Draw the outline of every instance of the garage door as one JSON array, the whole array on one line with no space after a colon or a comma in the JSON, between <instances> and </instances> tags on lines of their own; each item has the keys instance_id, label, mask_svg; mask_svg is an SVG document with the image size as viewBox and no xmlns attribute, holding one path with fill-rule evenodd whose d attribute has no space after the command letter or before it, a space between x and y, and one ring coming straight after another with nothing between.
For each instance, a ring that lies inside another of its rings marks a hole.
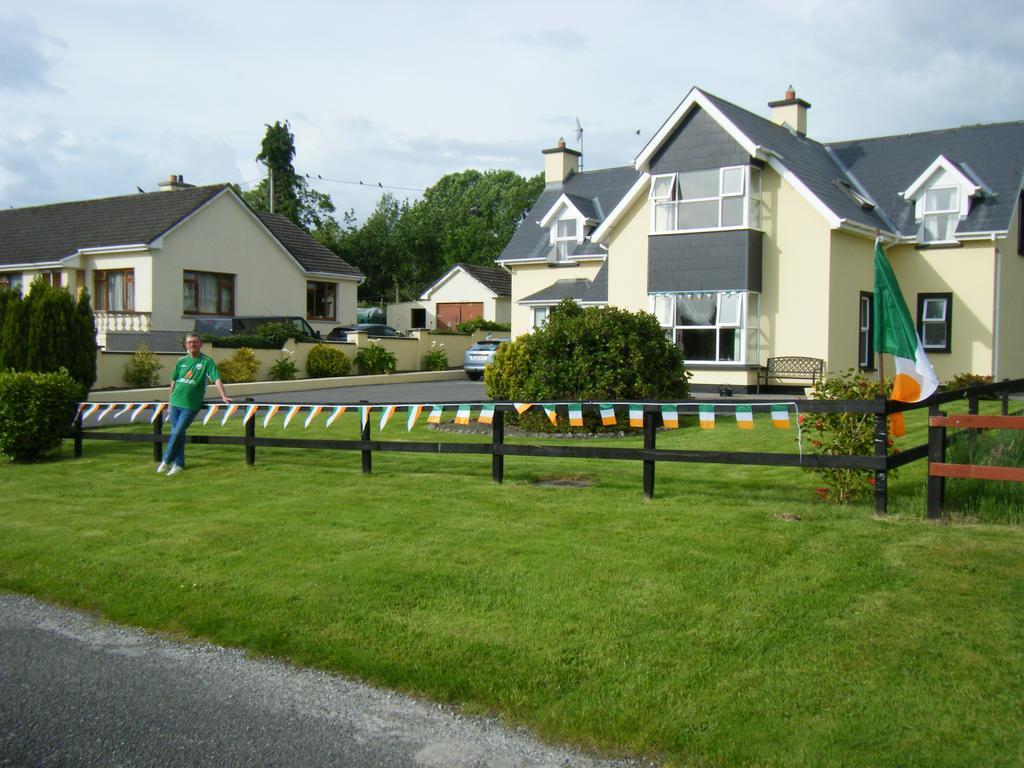
<instances>
[{"instance_id":1,"label":"garage door","mask_svg":"<svg viewBox=\"0 0 1024 768\"><path fill-rule=\"evenodd\" d=\"M436 307L437 326L438 330L454 330L459 323L483 316L483 302L472 302L470 303L438 303Z\"/></svg>"}]
</instances>

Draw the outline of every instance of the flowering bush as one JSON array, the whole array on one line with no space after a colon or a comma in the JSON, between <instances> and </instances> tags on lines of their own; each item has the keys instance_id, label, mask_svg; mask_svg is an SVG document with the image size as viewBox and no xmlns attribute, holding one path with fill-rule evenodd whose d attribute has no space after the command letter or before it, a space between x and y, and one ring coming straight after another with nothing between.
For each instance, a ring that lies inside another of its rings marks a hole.
<instances>
[{"instance_id":1,"label":"flowering bush","mask_svg":"<svg viewBox=\"0 0 1024 768\"><path fill-rule=\"evenodd\" d=\"M422 370L429 371L440 371L447 370L449 366L448 356L444 344L435 341L431 343L431 348L423 357L421 363Z\"/></svg>"},{"instance_id":2,"label":"flowering bush","mask_svg":"<svg viewBox=\"0 0 1024 768\"><path fill-rule=\"evenodd\" d=\"M290 381L295 379L297 374L297 367L293 359L294 355L294 351L282 348L282 357L278 358L270 367L268 373L270 379L277 381Z\"/></svg>"},{"instance_id":3,"label":"flowering bush","mask_svg":"<svg viewBox=\"0 0 1024 768\"><path fill-rule=\"evenodd\" d=\"M381 345L371 342L368 346L360 349L356 356L355 361L361 374L387 374L394 373L397 368L397 357Z\"/></svg>"},{"instance_id":4,"label":"flowering bush","mask_svg":"<svg viewBox=\"0 0 1024 768\"><path fill-rule=\"evenodd\" d=\"M810 431L809 441L818 454L835 456L874 455L874 415L867 413L813 413L800 416L802 428ZM843 503L868 498L873 491L873 472L861 470L825 468L811 468L810 471L821 477L825 487L818 492L830 502ZM841 400L872 399L890 390L890 382L880 383L852 369L843 373L832 375L815 387L811 397L820 400ZM890 436L889 447L893 443Z\"/></svg>"}]
</instances>

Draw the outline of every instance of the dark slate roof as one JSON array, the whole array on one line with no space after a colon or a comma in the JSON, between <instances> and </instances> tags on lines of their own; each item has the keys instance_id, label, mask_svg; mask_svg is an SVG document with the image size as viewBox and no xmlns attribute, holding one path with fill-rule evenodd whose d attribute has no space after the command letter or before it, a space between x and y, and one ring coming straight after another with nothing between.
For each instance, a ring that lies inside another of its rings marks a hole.
<instances>
[{"instance_id":1,"label":"dark slate roof","mask_svg":"<svg viewBox=\"0 0 1024 768\"><path fill-rule=\"evenodd\" d=\"M487 267L463 263L459 263L454 266L460 267L494 293L499 296L511 296L511 274L503 268L497 267Z\"/></svg>"},{"instance_id":2,"label":"dark slate roof","mask_svg":"<svg viewBox=\"0 0 1024 768\"><path fill-rule=\"evenodd\" d=\"M582 302L591 286L591 280L583 278L575 278L573 279L561 279L556 281L551 285L535 293L520 300L521 303L536 302L547 302L556 303L567 298Z\"/></svg>"},{"instance_id":3,"label":"dark slate roof","mask_svg":"<svg viewBox=\"0 0 1024 768\"><path fill-rule=\"evenodd\" d=\"M899 196L941 155L957 165L967 164L959 170L987 186L996 194L974 199L968 216L960 221L957 231L961 233L1003 231L1009 228L1024 172L1024 122L978 125L928 132L823 144L798 134L702 90L709 100L752 141L776 153L783 164L799 178L837 216L874 228L896 230L895 235L912 236L917 234L913 203ZM868 211L838 183L844 181L863 188L878 208Z\"/></svg>"},{"instance_id":4,"label":"dark slate roof","mask_svg":"<svg viewBox=\"0 0 1024 768\"><path fill-rule=\"evenodd\" d=\"M84 248L150 243L228 187L222 184L171 191L166 191L4 210L0 210L0 265L51 262L67 257Z\"/></svg>"},{"instance_id":5,"label":"dark slate roof","mask_svg":"<svg viewBox=\"0 0 1024 768\"><path fill-rule=\"evenodd\" d=\"M363 273L317 241L305 231L283 215L259 211L254 212L272 234L307 272L324 273L363 278Z\"/></svg>"},{"instance_id":6,"label":"dark slate roof","mask_svg":"<svg viewBox=\"0 0 1024 768\"><path fill-rule=\"evenodd\" d=\"M1008 230L1013 215L1024 170L1024 122L966 126L953 129L833 143L830 147L839 160L885 210L903 235L911 236L917 233L913 203L899 196L942 154L956 166L966 162L967 168L959 168L968 178L974 178L988 186L995 195L973 199L968 217L960 221L957 231L963 233Z\"/></svg>"},{"instance_id":7,"label":"dark slate roof","mask_svg":"<svg viewBox=\"0 0 1024 768\"><path fill-rule=\"evenodd\" d=\"M582 172L571 175L564 183L547 185L497 260L546 259L551 248L548 231L538 224L564 192L579 209L582 214L599 221L609 214L641 175L631 166L615 168ZM590 254L601 254L605 252L587 239L573 251L573 255Z\"/></svg>"},{"instance_id":8,"label":"dark slate roof","mask_svg":"<svg viewBox=\"0 0 1024 768\"><path fill-rule=\"evenodd\" d=\"M608 300L608 264L606 260L601 267L591 283L581 301L582 303L601 304L607 304Z\"/></svg>"},{"instance_id":9,"label":"dark slate roof","mask_svg":"<svg viewBox=\"0 0 1024 768\"><path fill-rule=\"evenodd\" d=\"M887 221L874 210L866 210L837 182L850 180L823 144L798 134L705 91L701 91L737 128L755 144L763 146L776 154L784 166L792 172L833 212L841 219L847 219L870 228L888 229ZM906 187L925 168L923 167L907 181Z\"/></svg>"}]
</instances>

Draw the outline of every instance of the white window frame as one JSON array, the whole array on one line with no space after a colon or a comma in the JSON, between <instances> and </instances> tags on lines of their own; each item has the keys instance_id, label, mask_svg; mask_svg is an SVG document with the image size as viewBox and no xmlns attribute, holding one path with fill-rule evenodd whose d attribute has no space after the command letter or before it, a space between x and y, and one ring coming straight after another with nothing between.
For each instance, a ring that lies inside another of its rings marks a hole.
<instances>
[{"instance_id":1,"label":"white window frame","mask_svg":"<svg viewBox=\"0 0 1024 768\"><path fill-rule=\"evenodd\" d=\"M531 306L531 328L536 329L542 327L546 324L550 314L551 306L549 305Z\"/></svg>"},{"instance_id":2,"label":"white window frame","mask_svg":"<svg viewBox=\"0 0 1024 768\"><path fill-rule=\"evenodd\" d=\"M960 188L954 185L943 185L925 188L921 196L921 207L922 215L920 229L920 242L927 243L956 242L955 232L958 222L961 217L960 202L961 192ZM928 237L928 222L930 218L945 217L953 216L953 218L945 232L946 236L933 239ZM928 210L929 196L938 192L950 192L953 202L953 207L932 210Z\"/></svg>"},{"instance_id":3,"label":"white window frame","mask_svg":"<svg viewBox=\"0 0 1024 768\"><path fill-rule=\"evenodd\" d=\"M561 263L570 261L570 253L574 246L582 242L583 224L579 217L570 215L557 218L551 224L549 230L550 234L549 240L554 250L554 256L552 260ZM560 235L559 230L561 225L572 221L576 231L570 235Z\"/></svg>"},{"instance_id":4,"label":"white window frame","mask_svg":"<svg viewBox=\"0 0 1024 768\"><path fill-rule=\"evenodd\" d=\"M652 234L666 234L761 228L761 170L748 165L718 167L718 193L714 196L679 199L681 185L679 177L687 173L702 173L715 170L682 172L652 176L649 193L650 207L650 230ZM711 202L717 202L717 221L714 226L682 228L679 224L682 206ZM724 224L726 202L740 200L742 215L739 223ZM725 192L726 179L733 176L736 171L741 171L739 191Z\"/></svg>"},{"instance_id":5,"label":"white window frame","mask_svg":"<svg viewBox=\"0 0 1024 768\"><path fill-rule=\"evenodd\" d=\"M758 331L758 314L750 311L751 306L758 306L756 292L738 291L709 291L649 294L650 311L656 316L669 339L678 345L683 331L701 330L714 332L715 344L715 358L711 360L686 358L687 363L722 365L746 365L750 354L756 354L757 347L756 343ZM676 302L678 298L710 297L715 296L715 322L707 325L681 325L676 323L677 313ZM722 330L736 330L739 336L733 344L734 353L738 350L735 359L723 359ZM731 303L732 313L722 311Z\"/></svg>"}]
</instances>

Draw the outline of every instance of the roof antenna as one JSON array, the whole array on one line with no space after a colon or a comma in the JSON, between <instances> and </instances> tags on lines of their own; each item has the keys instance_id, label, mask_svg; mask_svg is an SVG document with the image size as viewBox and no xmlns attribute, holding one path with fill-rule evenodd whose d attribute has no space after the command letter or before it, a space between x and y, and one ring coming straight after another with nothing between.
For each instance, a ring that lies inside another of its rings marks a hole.
<instances>
[{"instance_id":1,"label":"roof antenna","mask_svg":"<svg viewBox=\"0 0 1024 768\"><path fill-rule=\"evenodd\" d=\"M583 135L584 131L577 116L576 121L576 138L580 154L579 167L579 171L583 172Z\"/></svg>"}]
</instances>

